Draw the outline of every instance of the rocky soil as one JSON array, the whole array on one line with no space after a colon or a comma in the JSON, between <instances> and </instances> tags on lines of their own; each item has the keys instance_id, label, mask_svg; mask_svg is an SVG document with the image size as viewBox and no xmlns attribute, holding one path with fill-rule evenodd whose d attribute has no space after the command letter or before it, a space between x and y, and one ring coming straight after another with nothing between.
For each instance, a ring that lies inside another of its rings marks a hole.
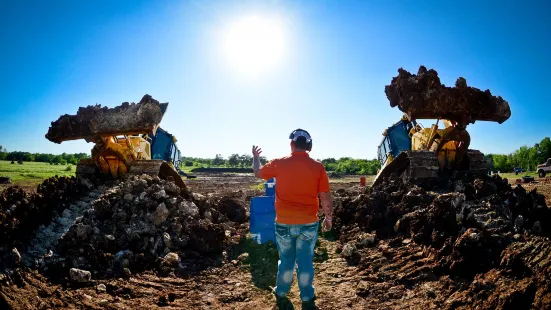
<instances>
[{"instance_id":1,"label":"rocky soil","mask_svg":"<svg viewBox=\"0 0 551 310\"><path fill-rule=\"evenodd\" d=\"M342 245L342 255L361 272L371 276L363 285L364 296L371 297L380 285L385 292L391 287L399 287L405 290L417 290L425 285L438 283L433 292L436 299L430 303L439 308L470 308L491 309L548 308L551 295L547 274L551 264L547 252L551 244L548 237L551 233L551 211L546 205L545 197L535 190L527 191L521 186L513 186L499 176L478 178L464 176L441 184L406 184L397 178L388 180L358 196L350 197L342 193L337 211L336 229ZM399 263L400 271L388 269L389 261Z\"/></svg>"},{"instance_id":2,"label":"rocky soil","mask_svg":"<svg viewBox=\"0 0 551 310\"><path fill-rule=\"evenodd\" d=\"M33 194L14 187L2 192L2 264L4 272L0 277L0 307L18 309L81 308L102 309L140 309L163 308L194 309L272 309L275 301L269 290L275 285L278 256L274 244L257 245L248 238L248 203L251 197L261 195L257 180L248 176L217 176L212 180L200 178L185 181L194 198L186 200L173 183L145 176L131 178L123 182L96 184L74 179L58 178L47 180ZM362 188L356 183L332 183L336 206L334 231L320 235L315 257L317 304L320 309L500 309L549 308L550 212L542 195L547 187L542 183L536 187L511 185L498 177L476 178L458 175L453 181L436 184L405 184L395 179L387 180L375 188ZM296 281L289 296L296 308L301 309Z\"/></svg>"}]
</instances>

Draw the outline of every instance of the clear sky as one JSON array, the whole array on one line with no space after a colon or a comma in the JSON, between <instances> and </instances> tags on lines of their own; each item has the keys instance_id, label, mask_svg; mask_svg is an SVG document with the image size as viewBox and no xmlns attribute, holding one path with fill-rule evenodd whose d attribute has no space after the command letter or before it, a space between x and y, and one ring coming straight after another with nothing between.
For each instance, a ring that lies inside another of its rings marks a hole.
<instances>
[{"instance_id":1,"label":"clear sky","mask_svg":"<svg viewBox=\"0 0 551 310\"><path fill-rule=\"evenodd\" d=\"M177 136L179 147L186 156L212 157L216 154L249 153L253 144L260 145L268 158L289 154L288 135L296 127L309 130L314 140L312 156L316 158L334 157L375 158L382 131L398 120L402 114L396 107L391 109L383 89L401 67L415 74L420 64L437 70L444 84L452 86L459 75L465 77L469 85L489 90L510 102L512 117L503 124L478 122L468 127L472 140L471 147L487 153L508 153L523 145L531 145L550 135L551 110L548 75L551 66L551 1L331 1L327 0L305 1L138 1L0 0L0 104L1 144L8 149L35 152L89 152L93 145L80 140L54 144L44 137L51 122L63 114L75 114L79 106L98 104L111 107L126 101L138 102L145 93L170 104L160 126ZM260 44L246 45L250 38L262 40Z\"/></svg>"}]
</instances>

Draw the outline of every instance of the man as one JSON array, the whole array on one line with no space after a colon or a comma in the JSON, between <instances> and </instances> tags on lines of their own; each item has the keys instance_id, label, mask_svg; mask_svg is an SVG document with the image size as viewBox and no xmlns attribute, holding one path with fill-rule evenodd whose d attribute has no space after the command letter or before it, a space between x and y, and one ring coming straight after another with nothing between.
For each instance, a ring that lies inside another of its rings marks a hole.
<instances>
[{"instance_id":1,"label":"man","mask_svg":"<svg viewBox=\"0 0 551 310\"><path fill-rule=\"evenodd\" d=\"M319 204L318 193L321 199L322 207L325 216L322 226L323 231L329 231L332 227L332 204L328 177L323 164L310 158L308 153L312 147L312 138L306 130L297 129L289 135L291 150L291 155L273 160L261 167L259 158L262 151L259 147L253 145L253 169L256 177L268 180L272 178L276 179L276 190L275 209L276 213L275 228L276 242L279 254L278 271L276 285L274 292L279 305L289 302L286 296L290 289L292 284L295 262L297 265L297 276L303 308L315 308L315 297L313 284L314 270L313 264L314 250L318 235L319 220L318 215Z\"/></svg>"}]
</instances>

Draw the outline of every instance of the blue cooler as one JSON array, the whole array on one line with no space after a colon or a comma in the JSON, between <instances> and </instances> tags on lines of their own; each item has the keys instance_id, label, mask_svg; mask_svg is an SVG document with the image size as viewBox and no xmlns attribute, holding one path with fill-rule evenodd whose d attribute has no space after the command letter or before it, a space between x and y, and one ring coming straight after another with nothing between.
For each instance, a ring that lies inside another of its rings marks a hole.
<instances>
[{"instance_id":1,"label":"blue cooler","mask_svg":"<svg viewBox=\"0 0 551 310\"><path fill-rule=\"evenodd\" d=\"M262 196L251 198L250 205L250 232L253 240L258 243L262 244L270 240L275 242L275 233L274 229L275 217L275 196Z\"/></svg>"}]
</instances>

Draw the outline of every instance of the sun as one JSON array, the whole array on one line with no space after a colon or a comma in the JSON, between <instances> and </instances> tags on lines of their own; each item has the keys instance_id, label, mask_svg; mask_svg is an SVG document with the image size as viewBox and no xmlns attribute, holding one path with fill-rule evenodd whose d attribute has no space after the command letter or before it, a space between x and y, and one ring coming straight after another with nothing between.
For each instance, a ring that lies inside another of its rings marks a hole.
<instances>
[{"instance_id":1,"label":"sun","mask_svg":"<svg viewBox=\"0 0 551 310\"><path fill-rule=\"evenodd\" d=\"M283 60L286 49L285 37L282 23L277 19L264 16L252 15L233 21L225 31L224 42L223 48L228 64L241 73L251 76L257 76L277 68Z\"/></svg>"}]
</instances>

